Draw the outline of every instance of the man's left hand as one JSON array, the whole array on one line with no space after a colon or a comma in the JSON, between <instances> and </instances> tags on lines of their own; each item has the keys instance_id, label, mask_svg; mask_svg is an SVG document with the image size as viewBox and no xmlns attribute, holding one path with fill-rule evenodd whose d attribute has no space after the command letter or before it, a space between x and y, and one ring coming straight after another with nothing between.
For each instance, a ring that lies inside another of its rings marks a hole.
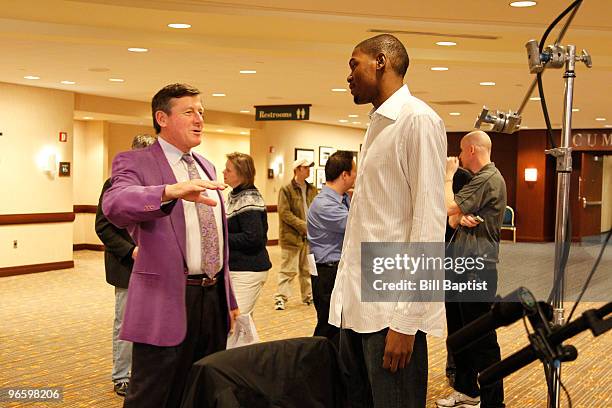
<instances>
[{"instance_id":1,"label":"man's left hand","mask_svg":"<svg viewBox=\"0 0 612 408\"><path fill-rule=\"evenodd\" d=\"M230 310L230 333L233 333L235 325L236 319L240 314L240 312L239 308L235 308L237 309Z\"/></svg>"},{"instance_id":2,"label":"man's left hand","mask_svg":"<svg viewBox=\"0 0 612 408\"><path fill-rule=\"evenodd\" d=\"M413 349L415 337L414 335L407 335L388 329L388 330L385 342L385 347L383 359L383 368L388 369L394 374L398 368L402 369L406 367L410 360Z\"/></svg>"}]
</instances>

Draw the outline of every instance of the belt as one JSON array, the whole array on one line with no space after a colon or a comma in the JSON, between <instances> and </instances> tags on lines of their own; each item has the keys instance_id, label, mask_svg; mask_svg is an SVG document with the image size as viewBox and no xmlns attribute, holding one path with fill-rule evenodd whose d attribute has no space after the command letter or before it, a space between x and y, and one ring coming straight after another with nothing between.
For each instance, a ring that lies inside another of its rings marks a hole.
<instances>
[{"instance_id":1,"label":"belt","mask_svg":"<svg viewBox=\"0 0 612 408\"><path fill-rule=\"evenodd\" d=\"M189 286L198 286L207 287L214 286L218 281L218 276L216 276L212 278L207 277L199 278L187 278L186 283Z\"/></svg>"},{"instance_id":2,"label":"belt","mask_svg":"<svg viewBox=\"0 0 612 408\"><path fill-rule=\"evenodd\" d=\"M321 263L316 263L316 266L319 267L336 267L339 265L339 261L337 261L333 262Z\"/></svg>"}]
</instances>

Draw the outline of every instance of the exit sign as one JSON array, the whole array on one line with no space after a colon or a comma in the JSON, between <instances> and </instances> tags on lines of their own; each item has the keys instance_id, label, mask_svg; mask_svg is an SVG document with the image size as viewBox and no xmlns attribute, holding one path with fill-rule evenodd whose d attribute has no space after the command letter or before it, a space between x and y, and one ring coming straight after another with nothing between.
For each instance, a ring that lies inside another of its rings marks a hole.
<instances>
[{"instance_id":1,"label":"exit sign","mask_svg":"<svg viewBox=\"0 0 612 408\"><path fill-rule=\"evenodd\" d=\"M62 142L67 142L67 132L59 132L59 141Z\"/></svg>"},{"instance_id":2,"label":"exit sign","mask_svg":"<svg viewBox=\"0 0 612 408\"><path fill-rule=\"evenodd\" d=\"M267 105L255 106L256 110L255 119L257 121L267 121L290 120L309 120L309 112L311 104L302 104L300 105Z\"/></svg>"}]
</instances>

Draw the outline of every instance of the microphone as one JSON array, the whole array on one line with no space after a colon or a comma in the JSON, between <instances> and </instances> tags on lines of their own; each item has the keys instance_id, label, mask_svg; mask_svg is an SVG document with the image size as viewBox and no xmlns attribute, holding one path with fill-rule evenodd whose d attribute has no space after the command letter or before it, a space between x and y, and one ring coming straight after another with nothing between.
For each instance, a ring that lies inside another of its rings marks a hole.
<instances>
[{"instance_id":1,"label":"microphone","mask_svg":"<svg viewBox=\"0 0 612 408\"><path fill-rule=\"evenodd\" d=\"M530 313L537 312L537 304L536 300L528 289L521 287L494 303L489 312L473 321L448 337L446 343L451 350L456 353L465 349L488 333L502 326L506 326L513 323L522 317L525 312Z\"/></svg>"}]
</instances>

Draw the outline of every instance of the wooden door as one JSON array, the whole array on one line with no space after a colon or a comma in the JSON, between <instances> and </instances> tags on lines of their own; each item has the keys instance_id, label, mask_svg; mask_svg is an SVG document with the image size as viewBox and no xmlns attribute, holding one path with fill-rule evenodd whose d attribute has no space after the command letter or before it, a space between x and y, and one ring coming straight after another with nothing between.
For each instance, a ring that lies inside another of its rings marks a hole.
<instances>
[{"instance_id":1,"label":"wooden door","mask_svg":"<svg viewBox=\"0 0 612 408\"><path fill-rule=\"evenodd\" d=\"M579 224L579 237L583 237L601 234L602 189L603 177L603 155L597 154L582 152L578 194L578 207L580 223Z\"/></svg>"}]
</instances>

